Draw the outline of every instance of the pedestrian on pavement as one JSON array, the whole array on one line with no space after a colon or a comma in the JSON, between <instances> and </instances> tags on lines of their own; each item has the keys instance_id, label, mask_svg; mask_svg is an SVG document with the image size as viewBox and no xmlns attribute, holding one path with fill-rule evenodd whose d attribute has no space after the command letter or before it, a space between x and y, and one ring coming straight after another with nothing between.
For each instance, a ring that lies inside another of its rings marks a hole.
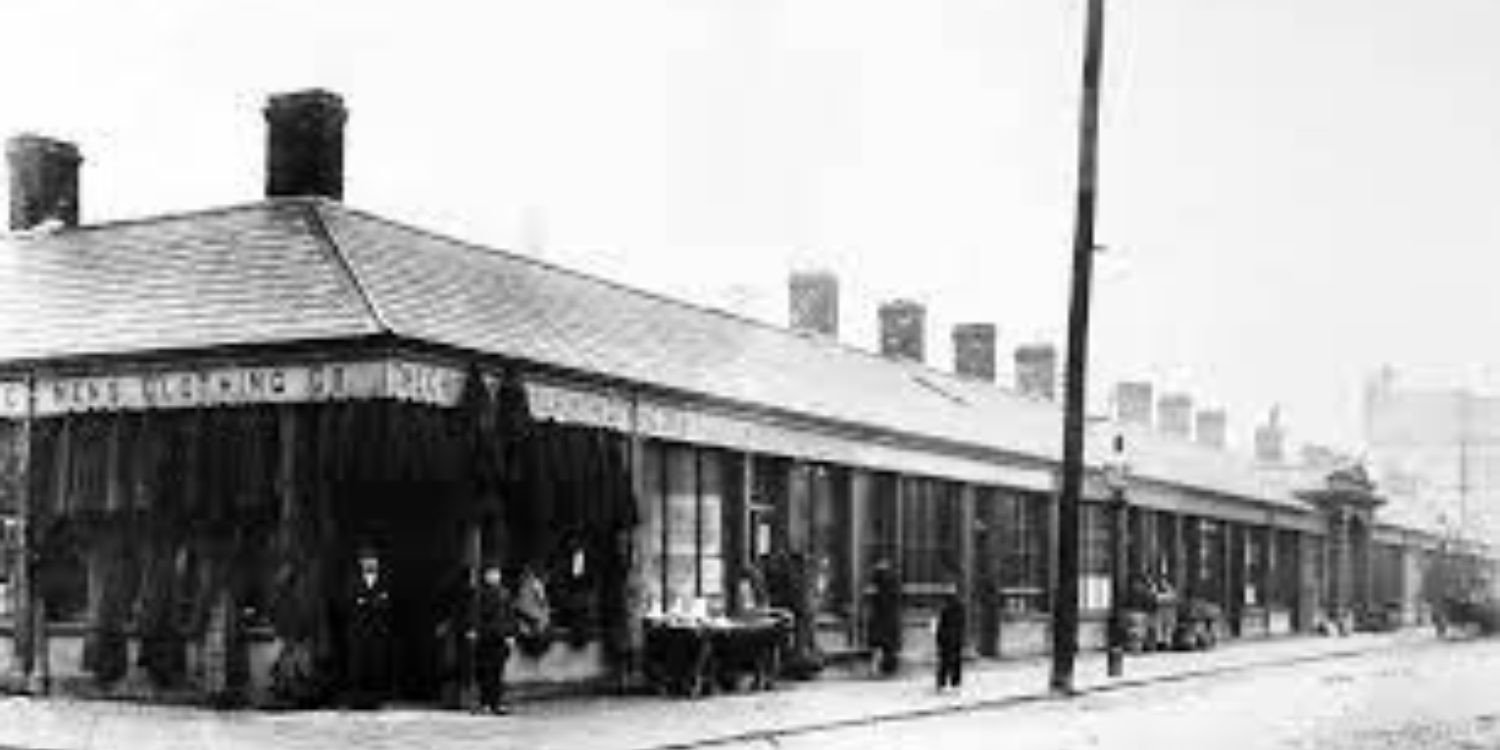
<instances>
[{"instance_id":1,"label":"pedestrian on pavement","mask_svg":"<svg viewBox=\"0 0 1500 750\"><path fill-rule=\"evenodd\" d=\"M510 652L510 642L516 630L512 599L504 584L500 566L492 563L485 566L476 599L477 615L474 619L475 629L468 633L475 646L475 662L481 710L496 714L508 713L508 708L504 701L504 673Z\"/></svg>"},{"instance_id":2,"label":"pedestrian on pavement","mask_svg":"<svg viewBox=\"0 0 1500 750\"><path fill-rule=\"evenodd\" d=\"M940 691L948 687L959 688L962 680L962 654L966 636L966 613L962 598L956 588L946 596L938 616L935 629L935 635L938 658L937 681L937 689Z\"/></svg>"},{"instance_id":3,"label":"pedestrian on pavement","mask_svg":"<svg viewBox=\"0 0 1500 750\"><path fill-rule=\"evenodd\" d=\"M358 708L376 708L386 699L391 683L391 599L378 554L372 547L362 547L357 555L357 572L348 601L350 608L347 642L351 705Z\"/></svg>"},{"instance_id":4,"label":"pedestrian on pavement","mask_svg":"<svg viewBox=\"0 0 1500 750\"><path fill-rule=\"evenodd\" d=\"M887 561L879 560L873 568L871 575L872 588L867 627L867 638L877 672L882 675L893 675L898 668L901 645L902 614L901 609L901 583L896 573Z\"/></svg>"}]
</instances>

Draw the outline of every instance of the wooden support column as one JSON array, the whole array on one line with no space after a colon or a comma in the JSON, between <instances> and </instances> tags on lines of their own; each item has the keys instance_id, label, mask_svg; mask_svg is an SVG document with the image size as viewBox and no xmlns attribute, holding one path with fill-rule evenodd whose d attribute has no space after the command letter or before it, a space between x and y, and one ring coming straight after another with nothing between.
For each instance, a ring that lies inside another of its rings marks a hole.
<instances>
[{"instance_id":1,"label":"wooden support column","mask_svg":"<svg viewBox=\"0 0 1500 750\"><path fill-rule=\"evenodd\" d=\"M960 495L960 553L961 567L959 584L960 588L959 594L966 603L965 610L968 616L968 625L966 631L970 644L975 642L978 629L976 626L979 603L975 593L975 573L978 562L975 540L976 501L977 491L973 484L964 483L959 485Z\"/></svg>"},{"instance_id":2,"label":"wooden support column","mask_svg":"<svg viewBox=\"0 0 1500 750\"><path fill-rule=\"evenodd\" d=\"M1172 513L1171 518L1171 525L1172 585L1180 597L1186 597L1189 593L1189 583L1191 579L1187 569L1189 565L1188 544L1186 525L1188 521L1179 513Z\"/></svg>"},{"instance_id":3,"label":"wooden support column","mask_svg":"<svg viewBox=\"0 0 1500 750\"><path fill-rule=\"evenodd\" d=\"M866 580L865 572L868 568L866 550L871 498L871 476L867 470L850 468L848 472L848 489L850 497L850 549L848 573L852 637L851 642L858 646L864 646L865 629L862 625L865 615L865 599L864 595Z\"/></svg>"},{"instance_id":4,"label":"wooden support column","mask_svg":"<svg viewBox=\"0 0 1500 750\"><path fill-rule=\"evenodd\" d=\"M1281 580L1279 546L1279 534L1273 517L1264 528L1262 579L1262 604L1265 614L1265 625L1268 635L1271 628L1273 606L1279 606L1284 597L1280 584Z\"/></svg>"},{"instance_id":5,"label":"wooden support column","mask_svg":"<svg viewBox=\"0 0 1500 750\"><path fill-rule=\"evenodd\" d=\"M640 654L644 644L644 632L641 619L644 607L646 564L644 555L636 554L633 558L627 581L627 640L631 654ZM630 431L627 442L629 471L633 497L638 506L648 501L645 474L645 444L639 428L639 398L632 395L630 405ZM626 665L618 677L622 688L630 676L629 669L635 660L626 660ZM642 549L642 545L636 544L636 549Z\"/></svg>"},{"instance_id":6,"label":"wooden support column","mask_svg":"<svg viewBox=\"0 0 1500 750\"><path fill-rule=\"evenodd\" d=\"M13 604L14 619L13 646L21 677L29 685L33 674L35 661L33 586L34 532L32 524L34 492L33 473L32 436L35 418L35 376L27 376L27 408L15 440L16 490L20 528L20 548L17 555L15 590Z\"/></svg>"},{"instance_id":7,"label":"wooden support column","mask_svg":"<svg viewBox=\"0 0 1500 750\"><path fill-rule=\"evenodd\" d=\"M1234 592L1234 548L1233 537L1235 530L1235 525L1227 521L1218 521L1219 530L1218 541L1221 548L1217 551L1220 556L1221 566L1218 584L1219 592L1219 600L1227 617L1233 620L1233 630L1237 631L1237 622L1243 601L1243 591Z\"/></svg>"},{"instance_id":8,"label":"wooden support column","mask_svg":"<svg viewBox=\"0 0 1500 750\"><path fill-rule=\"evenodd\" d=\"M891 563L903 590L907 579L905 567L905 556L903 547L906 499L906 483L900 473L893 473L894 488L894 516L893 521L894 531L892 543L892 554L894 558Z\"/></svg>"}]
</instances>

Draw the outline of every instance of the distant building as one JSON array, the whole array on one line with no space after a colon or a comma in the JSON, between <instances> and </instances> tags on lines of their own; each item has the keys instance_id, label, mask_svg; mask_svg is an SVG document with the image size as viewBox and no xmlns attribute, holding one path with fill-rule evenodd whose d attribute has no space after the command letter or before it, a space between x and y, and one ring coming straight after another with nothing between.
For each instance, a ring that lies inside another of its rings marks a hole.
<instances>
[{"instance_id":1,"label":"distant building","mask_svg":"<svg viewBox=\"0 0 1500 750\"><path fill-rule=\"evenodd\" d=\"M1420 504L1414 510L1441 517L1447 527L1484 539L1500 539L1500 446L1500 395L1479 393L1463 388L1422 388L1397 385L1394 372L1386 369L1368 381L1365 395L1364 428L1369 464L1377 471L1383 486L1410 489L1408 502Z\"/></svg>"}]
</instances>

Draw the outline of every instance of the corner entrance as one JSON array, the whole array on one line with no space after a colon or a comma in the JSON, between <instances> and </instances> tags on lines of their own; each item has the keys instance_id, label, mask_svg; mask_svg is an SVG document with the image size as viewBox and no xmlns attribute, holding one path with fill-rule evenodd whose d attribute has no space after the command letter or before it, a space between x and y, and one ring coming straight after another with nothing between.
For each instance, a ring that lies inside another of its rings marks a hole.
<instances>
[{"instance_id":1,"label":"corner entrance","mask_svg":"<svg viewBox=\"0 0 1500 750\"><path fill-rule=\"evenodd\" d=\"M454 613L453 593L465 574L468 520L460 494L451 485L423 482L391 482L350 485L339 492L339 505L349 531L343 568L352 575L356 550L363 545L372 545L378 552L391 597L391 662L393 698L406 701L435 702L441 698L445 674L444 648L449 644L440 635L440 625Z\"/></svg>"}]
</instances>

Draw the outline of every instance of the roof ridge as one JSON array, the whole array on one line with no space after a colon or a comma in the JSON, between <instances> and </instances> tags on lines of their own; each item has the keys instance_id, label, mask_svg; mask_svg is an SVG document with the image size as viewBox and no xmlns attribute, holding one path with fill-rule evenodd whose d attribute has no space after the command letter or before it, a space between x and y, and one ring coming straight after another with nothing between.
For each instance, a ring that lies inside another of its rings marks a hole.
<instances>
[{"instance_id":1,"label":"roof ridge","mask_svg":"<svg viewBox=\"0 0 1500 750\"><path fill-rule=\"evenodd\" d=\"M979 385L970 383L955 373L944 370L924 361L895 360L835 337L804 334L793 329L741 314L632 285L592 273L498 247L483 244L342 203L318 201L319 209L330 209L422 235L467 251L504 258L527 265L647 298L670 306L711 315L791 339L807 342L808 346L855 355L892 367L935 375L971 388ZM991 389L998 395L1023 403L1039 405L1045 403L994 382Z\"/></svg>"},{"instance_id":2,"label":"roof ridge","mask_svg":"<svg viewBox=\"0 0 1500 750\"><path fill-rule=\"evenodd\" d=\"M323 215L325 208L333 204L318 200L298 201L298 203L309 229L358 299L367 314L381 333L391 334L395 332L361 279L346 254L341 244L334 235Z\"/></svg>"},{"instance_id":3,"label":"roof ridge","mask_svg":"<svg viewBox=\"0 0 1500 750\"><path fill-rule=\"evenodd\" d=\"M182 210L115 219L62 228L42 236L43 238L64 237L97 231L121 229L137 226L196 219L207 217L245 212L265 208L275 208L285 206L312 205L326 203L326 199L308 196L268 198L196 209ZM23 232L0 230L0 239L26 239L37 237Z\"/></svg>"}]
</instances>

